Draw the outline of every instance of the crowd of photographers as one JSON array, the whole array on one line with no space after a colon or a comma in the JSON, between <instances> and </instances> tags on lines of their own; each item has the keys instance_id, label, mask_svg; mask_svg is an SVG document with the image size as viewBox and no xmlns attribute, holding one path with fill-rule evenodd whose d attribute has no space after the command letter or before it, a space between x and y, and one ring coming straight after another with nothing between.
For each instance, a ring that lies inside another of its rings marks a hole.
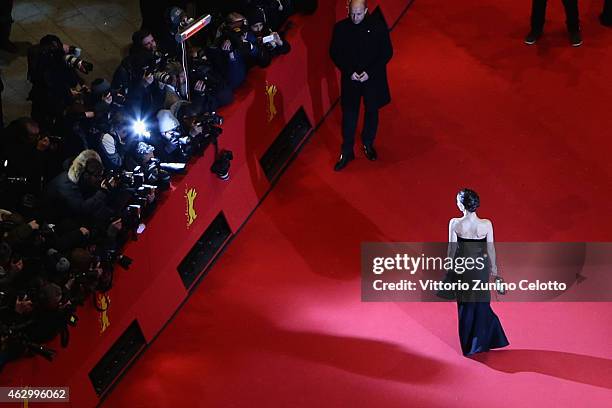
<instances>
[{"instance_id":1,"label":"crowd of photographers","mask_svg":"<svg viewBox=\"0 0 612 408\"><path fill-rule=\"evenodd\" d=\"M293 0L256 0L240 2L237 11L212 14L211 23L181 47L180 35L198 22L179 7L167 8L162 26L147 28L143 9L143 28L133 34L129 52L109 79L87 77L94 67L81 57L81 50L54 35L46 35L29 51L27 77L33 86L29 96L32 106L31 118L18 118L1 131L0 148L0 369L9 361L23 355L39 354L51 360L54 351L42 345L60 333L63 346L68 342L68 326L76 323L75 309L98 291L106 291L111 287L114 267L128 268L131 260L120 253L124 244L144 230L143 220L153 213L159 194L169 187L173 174L183 172L192 157L201 155L208 145L214 146L216 154L211 169L220 179L228 179L231 152L218 150L217 145L222 119L214 112L233 101L233 91L243 83L250 67L266 67L275 56L289 52L290 47L283 34L291 14L300 10L301 3Z\"/></svg>"}]
</instances>

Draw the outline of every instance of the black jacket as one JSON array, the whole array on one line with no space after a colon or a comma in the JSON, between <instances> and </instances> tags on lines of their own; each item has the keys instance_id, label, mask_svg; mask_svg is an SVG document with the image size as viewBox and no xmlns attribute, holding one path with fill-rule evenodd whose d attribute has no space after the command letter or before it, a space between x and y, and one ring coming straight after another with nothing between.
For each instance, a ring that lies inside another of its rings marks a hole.
<instances>
[{"instance_id":1,"label":"black jacket","mask_svg":"<svg viewBox=\"0 0 612 408\"><path fill-rule=\"evenodd\" d=\"M367 15L360 24L355 24L348 18L337 22L334 28L330 49L330 55L334 63L341 72L341 83L342 89L341 103L344 108L358 109L361 96L363 96L366 109L377 109L389 103L391 99L387 78L386 65L393 55L393 51L388 28L383 19L375 15ZM359 73L366 72L370 78L363 83L351 80L351 75L355 72Z\"/></svg>"},{"instance_id":2,"label":"black jacket","mask_svg":"<svg viewBox=\"0 0 612 408\"><path fill-rule=\"evenodd\" d=\"M45 208L48 212L47 219L54 223L69 217L77 217L80 219L89 219L101 221L109 220L116 213L108 205L108 194L102 190L99 190L94 193L87 194L76 184L69 179L67 172L63 172L52 180L47 186L45 194Z\"/></svg>"}]
</instances>

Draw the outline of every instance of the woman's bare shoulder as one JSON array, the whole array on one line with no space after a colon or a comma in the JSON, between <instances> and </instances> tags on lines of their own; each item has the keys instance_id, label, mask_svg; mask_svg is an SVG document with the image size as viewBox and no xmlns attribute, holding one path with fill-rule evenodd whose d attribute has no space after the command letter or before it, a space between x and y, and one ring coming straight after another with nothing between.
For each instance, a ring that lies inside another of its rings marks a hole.
<instances>
[{"instance_id":1,"label":"woman's bare shoulder","mask_svg":"<svg viewBox=\"0 0 612 408\"><path fill-rule=\"evenodd\" d=\"M479 222L480 225L478 229L483 228L487 230L491 231L493 227L492 221L488 219L480 219Z\"/></svg>"},{"instance_id":2,"label":"woman's bare shoulder","mask_svg":"<svg viewBox=\"0 0 612 408\"><path fill-rule=\"evenodd\" d=\"M451 218L449 221L449 226L453 226L460 222L461 218Z\"/></svg>"}]
</instances>

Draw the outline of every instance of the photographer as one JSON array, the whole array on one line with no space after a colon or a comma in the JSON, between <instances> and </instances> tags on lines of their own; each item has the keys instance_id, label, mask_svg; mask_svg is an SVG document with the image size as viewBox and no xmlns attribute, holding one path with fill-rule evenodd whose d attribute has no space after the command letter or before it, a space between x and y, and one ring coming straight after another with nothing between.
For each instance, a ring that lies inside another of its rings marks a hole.
<instances>
[{"instance_id":1,"label":"photographer","mask_svg":"<svg viewBox=\"0 0 612 408\"><path fill-rule=\"evenodd\" d=\"M77 217L86 221L91 219L103 222L107 221L117 214L110 206L113 182L104 178L104 168L100 156L94 150L85 150L78 155L71 164L68 170L55 177L48 185L45 192L45 209L48 213L47 220L54 222L71 217Z\"/></svg>"},{"instance_id":2,"label":"photographer","mask_svg":"<svg viewBox=\"0 0 612 408\"><path fill-rule=\"evenodd\" d=\"M251 30L255 35L259 44L266 47L272 56L272 57L288 53L290 50L290 44L278 33L272 31L266 23L266 17L262 9L257 7L252 7L248 15L248 20Z\"/></svg>"},{"instance_id":3,"label":"photographer","mask_svg":"<svg viewBox=\"0 0 612 408\"><path fill-rule=\"evenodd\" d=\"M251 32L243 15L233 12L227 16L226 21L220 28L216 48L210 48L214 52L212 56L216 59L217 66L223 67L221 71L227 79L231 89L235 89L243 83L246 78L247 71L253 66L267 67L270 63L271 57L267 49L259 45L254 34Z\"/></svg>"},{"instance_id":4,"label":"photographer","mask_svg":"<svg viewBox=\"0 0 612 408\"><path fill-rule=\"evenodd\" d=\"M220 74L209 59L204 49L194 49L191 54L190 69L190 77L192 101L196 106L200 106L202 112L211 112L216 110L233 102L233 93L231 88L224 77Z\"/></svg>"},{"instance_id":5,"label":"photographer","mask_svg":"<svg viewBox=\"0 0 612 408\"><path fill-rule=\"evenodd\" d=\"M0 183L4 185L0 189L7 196L3 197L4 205L13 208L18 208L22 211L24 205L31 208L41 192L43 183L55 175L58 167L57 144L51 141L57 139L45 134L41 134L38 124L32 119L24 117L13 121L6 129L3 136L0 169Z\"/></svg>"},{"instance_id":6,"label":"photographer","mask_svg":"<svg viewBox=\"0 0 612 408\"><path fill-rule=\"evenodd\" d=\"M40 281L37 286L21 292L6 293L3 301L3 305L0 309L0 371L6 362L16 359L24 355L39 355L49 360L53 358L55 351L36 343L46 342L53 339L61 328L66 326L66 314L61 303L62 295L62 289L57 285L48 282Z\"/></svg>"},{"instance_id":7,"label":"photographer","mask_svg":"<svg viewBox=\"0 0 612 408\"><path fill-rule=\"evenodd\" d=\"M79 58L80 50L63 44L57 36L51 35L46 35L40 41L39 45L30 48L28 55L28 79L33 84L29 97L32 102L32 117L40 124L43 129L52 129L56 122L62 115L65 109L78 94L80 86L83 82L76 71L87 73L94 68L91 64Z\"/></svg>"},{"instance_id":8,"label":"photographer","mask_svg":"<svg viewBox=\"0 0 612 408\"><path fill-rule=\"evenodd\" d=\"M293 13L294 5L294 0L245 0L245 12L250 15L255 9L262 15L267 26L271 28L271 30L275 31L279 30L288 17ZM249 17L249 22L252 26L254 23Z\"/></svg>"},{"instance_id":9,"label":"photographer","mask_svg":"<svg viewBox=\"0 0 612 408\"><path fill-rule=\"evenodd\" d=\"M126 157L129 152L131 147L135 142L129 140L131 128L130 124L121 112L116 112L111 119L111 127L108 132L101 134L98 144L95 150L99 153L102 163L107 170L114 171L122 169L125 165Z\"/></svg>"},{"instance_id":10,"label":"photographer","mask_svg":"<svg viewBox=\"0 0 612 408\"><path fill-rule=\"evenodd\" d=\"M176 117L172 113L170 110L160 110L157 114L158 128L161 139L162 155L162 159L166 161L181 162L186 162L190 156L190 152L188 146L189 138Z\"/></svg>"},{"instance_id":11,"label":"photographer","mask_svg":"<svg viewBox=\"0 0 612 408\"><path fill-rule=\"evenodd\" d=\"M142 53L134 56L132 61L134 73L133 74L135 78L139 78L128 87L126 109L134 113L138 117L143 118L153 116L157 111L163 107L166 94L164 84L155 79L156 69L155 63L150 55Z\"/></svg>"},{"instance_id":12,"label":"photographer","mask_svg":"<svg viewBox=\"0 0 612 408\"><path fill-rule=\"evenodd\" d=\"M176 41L176 36L182 28L187 26L194 19L190 19L182 8L178 7L171 7L165 11L166 23L166 31L160 35L160 41L162 48L172 56L172 57L177 58L181 55L181 51L180 42Z\"/></svg>"},{"instance_id":13,"label":"photographer","mask_svg":"<svg viewBox=\"0 0 612 408\"><path fill-rule=\"evenodd\" d=\"M170 109L173 104L184 102L187 98L185 91L186 89L186 78L180 63L176 62L170 62L163 66L154 75L159 84L160 88L162 87L165 94L163 106L163 109Z\"/></svg>"},{"instance_id":14,"label":"photographer","mask_svg":"<svg viewBox=\"0 0 612 408\"><path fill-rule=\"evenodd\" d=\"M156 39L151 31L145 29L139 30L133 33L132 38L132 43L130 47L129 54L131 55L135 55L143 52L147 52L152 54L158 52L158 47Z\"/></svg>"},{"instance_id":15,"label":"photographer","mask_svg":"<svg viewBox=\"0 0 612 408\"><path fill-rule=\"evenodd\" d=\"M123 108L125 103L125 96L120 90L111 90L111 85L106 79L98 78L91 83L91 93L88 105L90 109L94 114L97 122L108 120L111 116L111 114Z\"/></svg>"},{"instance_id":16,"label":"photographer","mask_svg":"<svg viewBox=\"0 0 612 408\"><path fill-rule=\"evenodd\" d=\"M124 58L114 73L111 85L111 89L120 90L127 99L127 108L142 116L152 115L163 106L165 94L163 86L150 86L159 84L155 77L156 72L168 63L168 56L159 52L155 38L150 31L144 29L135 32L132 36L132 44L130 48L128 57Z\"/></svg>"},{"instance_id":17,"label":"photographer","mask_svg":"<svg viewBox=\"0 0 612 408\"><path fill-rule=\"evenodd\" d=\"M141 141L138 144L135 150L135 162L138 164L136 168L140 168L142 172L144 184L151 185L162 190L166 190L170 185L170 174L161 168L161 164L154 154L155 149L153 146ZM149 205L153 203L155 196L155 189L148 189L152 191L146 191L153 194L148 200Z\"/></svg>"},{"instance_id":18,"label":"photographer","mask_svg":"<svg viewBox=\"0 0 612 408\"><path fill-rule=\"evenodd\" d=\"M92 128L96 122L102 122L104 118L96 115L92 108L76 101L67 107L65 114L57 124L57 133L61 138L61 145L59 150L62 159L77 156L80 152L93 146L90 134Z\"/></svg>"}]
</instances>

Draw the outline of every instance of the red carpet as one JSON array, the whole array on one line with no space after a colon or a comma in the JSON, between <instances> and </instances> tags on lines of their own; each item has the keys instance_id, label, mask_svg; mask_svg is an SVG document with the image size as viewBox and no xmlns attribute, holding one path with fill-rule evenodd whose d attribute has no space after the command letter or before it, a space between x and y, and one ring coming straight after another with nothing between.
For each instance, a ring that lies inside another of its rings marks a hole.
<instances>
[{"instance_id":1,"label":"red carpet","mask_svg":"<svg viewBox=\"0 0 612 408\"><path fill-rule=\"evenodd\" d=\"M338 175L331 170L340 145L340 113L337 108L301 152L282 179L167 328L121 380L102 406L112 407L604 407L612 400L612 345L611 305L606 303L493 304L512 345L507 350L492 352L473 360L462 357L458 345L456 305L434 303L360 303L359 251L361 241L445 241L448 218L458 215L454 202L456 191L466 185L481 193L481 216L493 219L497 241L612 241L611 97L612 31L599 26L596 20L602 1L581 1L585 45L575 50L567 42L560 1L550 1L546 34L537 47L526 47L521 41L528 28L529 1L507 0L417 0L393 32L395 56L389 68L394 102L382 111L378 143L379 161L371 164L361 155Z\"/></svg>"}]
</instances>

